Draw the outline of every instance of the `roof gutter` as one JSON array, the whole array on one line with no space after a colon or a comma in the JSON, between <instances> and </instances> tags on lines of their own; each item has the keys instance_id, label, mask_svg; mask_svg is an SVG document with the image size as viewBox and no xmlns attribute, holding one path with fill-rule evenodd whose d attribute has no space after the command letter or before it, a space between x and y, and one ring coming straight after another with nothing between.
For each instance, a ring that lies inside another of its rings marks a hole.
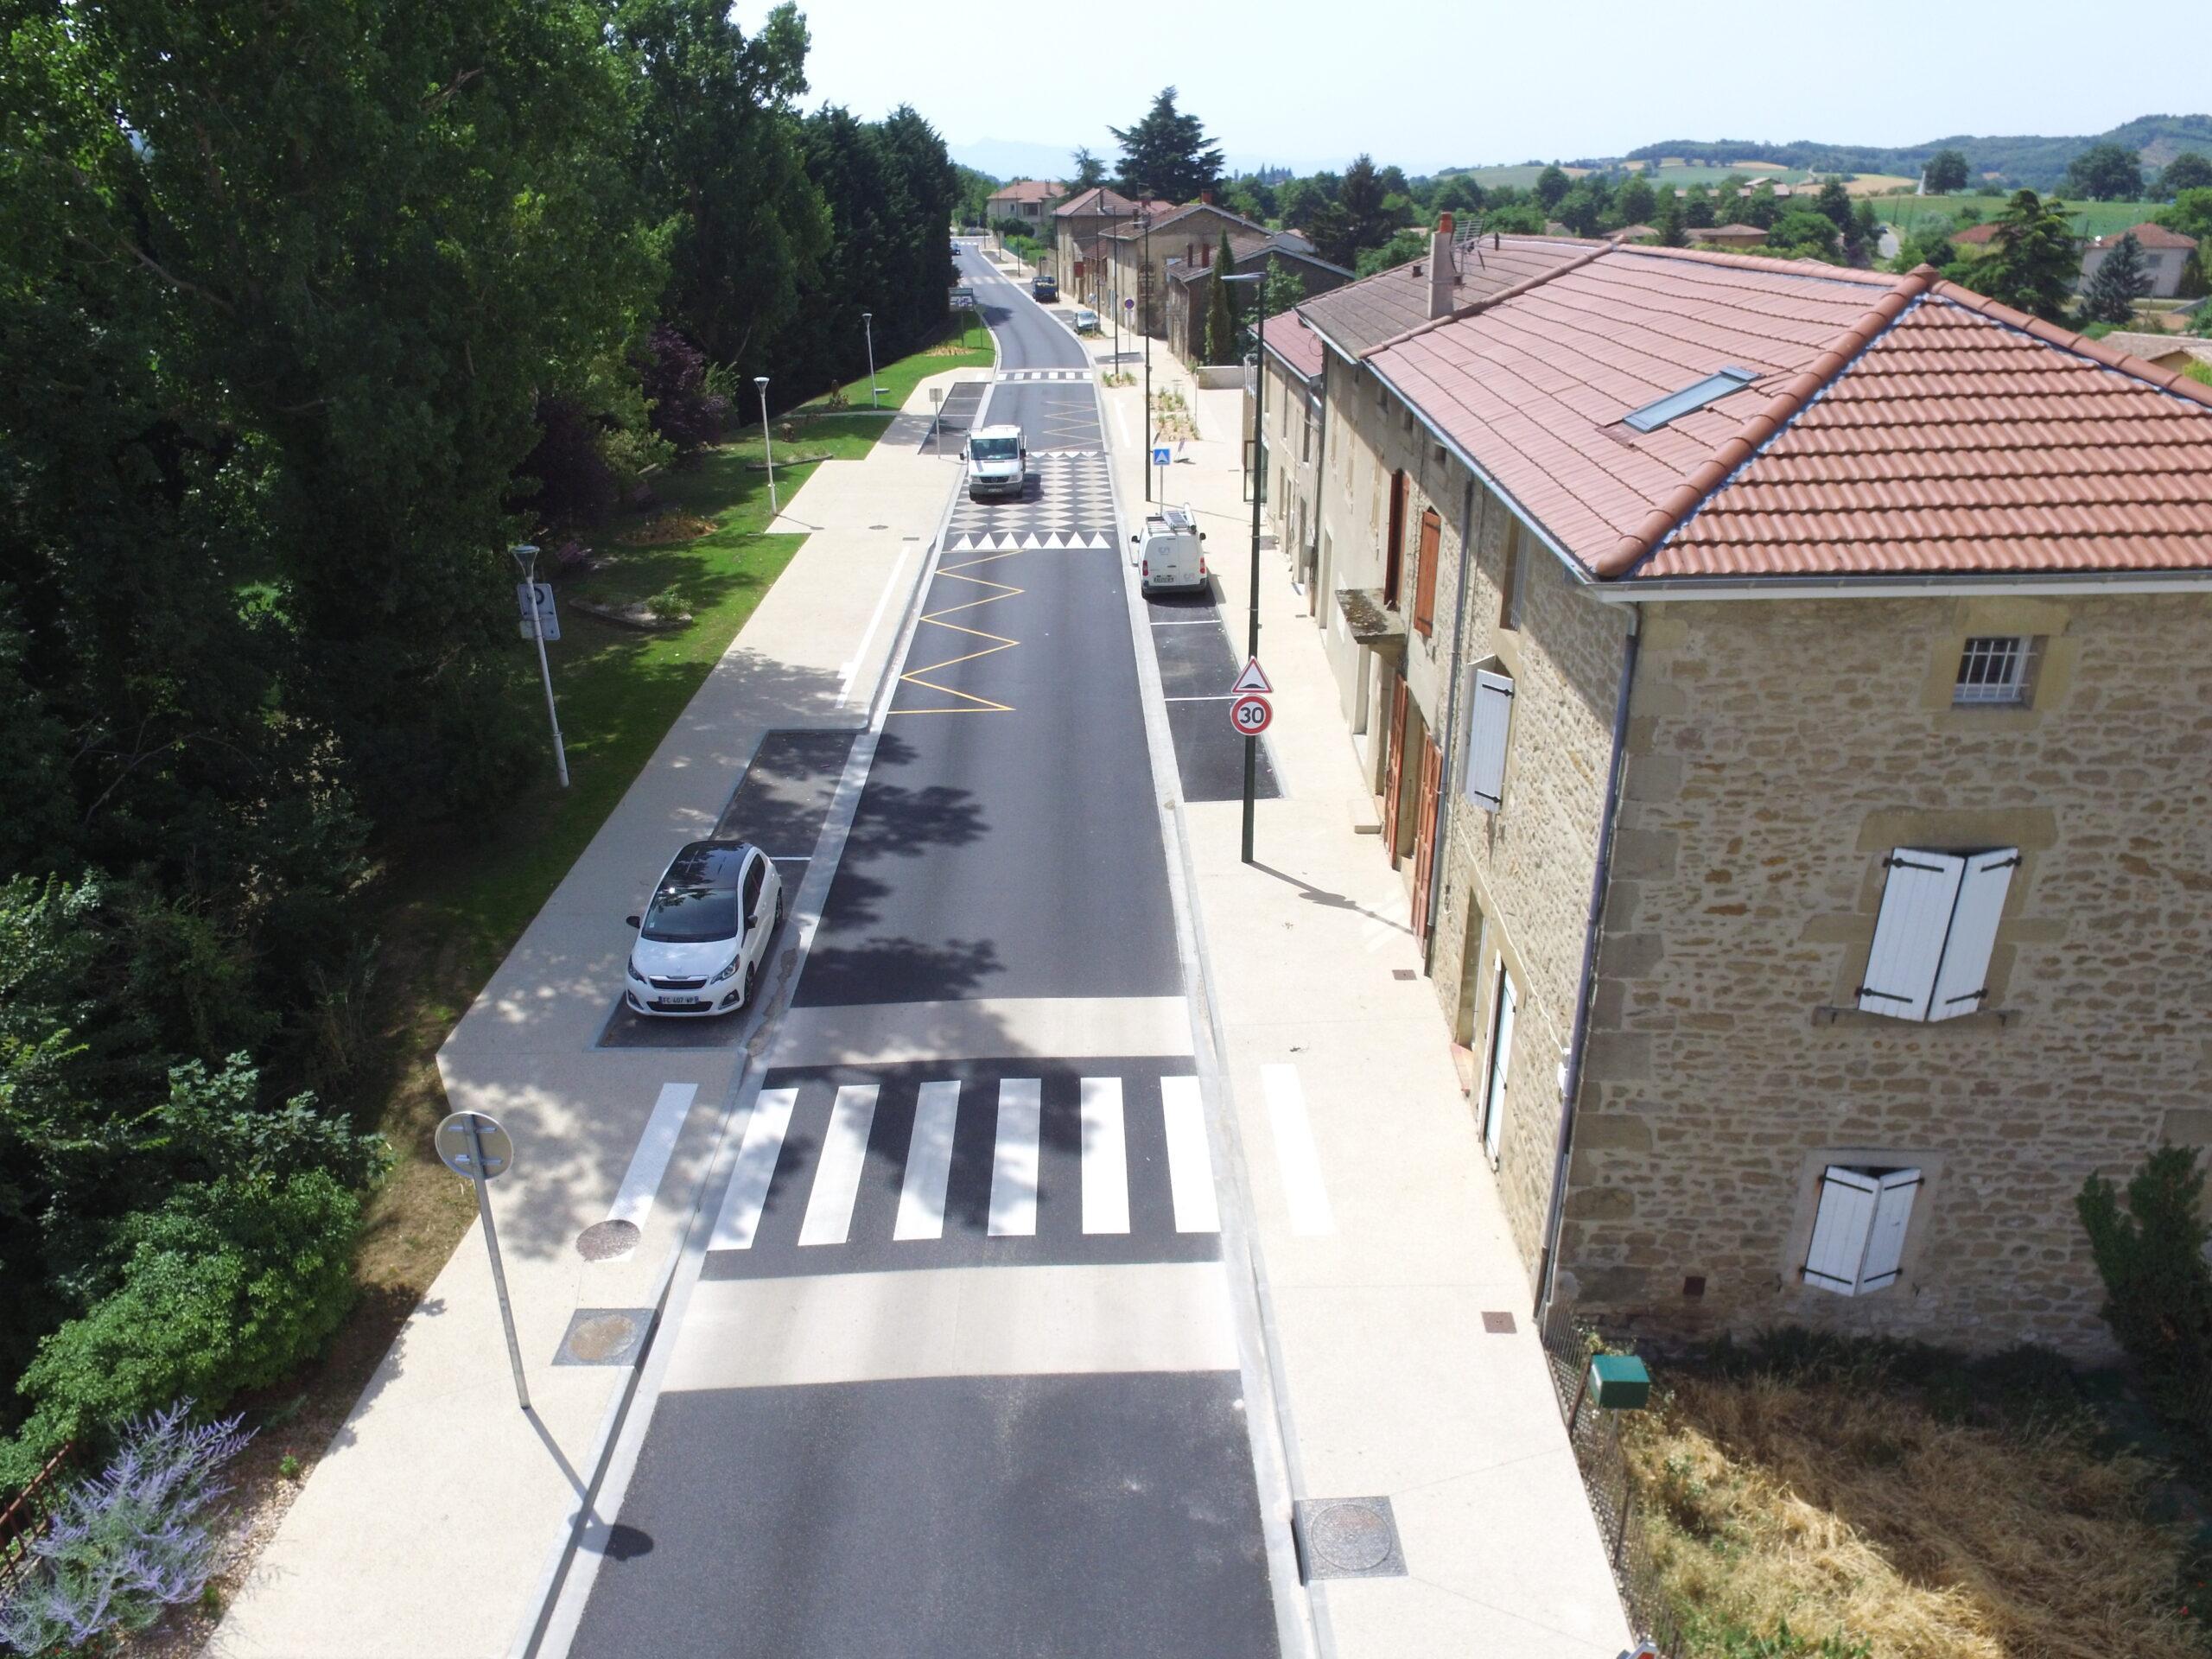
<instances>
[{"instance_id":1,"label":"roof gutter","mask_svg":"<svg viewBox=\"0 0 2212 1659\"><path fill-rule=\"evenodd\" d=\"M1567 1058L1562 1071L1559 1127L1537 1277L1535 1317L1541 1324L1553 1299L1576 1107L1582 1079L1597 976L1599 948L1625 766L1627 727L1640 645L1641 612L1632 613L1624 642L1622 671L1611 735L1611 753L1586 918L1582 962Z\"/></svg>"},{"instance_id":2,"label":"roof gutter","mask_svg":"<svg viewBox=\"0 0 2212 1659\"><path fill-rule=\"evenodd\" d=\"M1821 598L1854 599L1972 597L1998 594L2026 596L2143 594L2212 591L2212 568L2189 570L2082 572L2043 576L2004 573L1984 575L1764 576L1750 581L1720 577L1634 578L1587 583L1587 592L1602 603L1634 605L1644 601L1723 601Z\"/></svg>"}]
</instances>

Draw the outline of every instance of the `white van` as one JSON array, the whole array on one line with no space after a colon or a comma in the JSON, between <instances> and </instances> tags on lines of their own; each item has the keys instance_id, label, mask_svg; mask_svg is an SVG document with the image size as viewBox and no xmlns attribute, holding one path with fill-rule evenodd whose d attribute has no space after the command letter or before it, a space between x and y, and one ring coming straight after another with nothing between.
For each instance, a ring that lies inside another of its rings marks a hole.
<instances>
[{"instance_id":1,"label":"white van","mask_svg":"<svg viewBox=\"0 0 2212 1659\"><path fill-rule=\"evenodd\" d=\"M1026 491L1026 442L1020 426L1007 424L982 427L971 435L963 447L968 490L971 498L980 499L994 496L1020 498Z\"/></svg>"},{"instance_id":2,"label":"white van","mask_svg":"<svg viewBox=\"0 0 2212 1659\"><path fill-rule=\"evenodd\" d=\"M1196 528L1194 517L1188 507L1163 507L1146 517L1144 531L1132 534L1131 541L1141 547L1141 591L1147 593L1161 590L1204 590L1210 585L1210 574L1202 549L1205 535Z\"/></svg>"}]
</instances>

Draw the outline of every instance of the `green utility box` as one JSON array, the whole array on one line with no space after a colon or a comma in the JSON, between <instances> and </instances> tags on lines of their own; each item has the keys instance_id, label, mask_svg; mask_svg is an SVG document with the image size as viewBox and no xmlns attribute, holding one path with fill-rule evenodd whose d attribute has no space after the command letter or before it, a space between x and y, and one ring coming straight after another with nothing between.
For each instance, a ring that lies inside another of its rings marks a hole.
<instances>
[{"instance_id":1,"label":"green utility box","mask_svg":"<svg viewBox=\"0 0 2212 1659\"><path fill-rule=\"evenodd\" d=\"M1589 1393L1598 1406L1611 1409L1634 1409L1647 1407L1650 1393L1650 1378L1643 1360L1634 1356L1602 1354L1592 1357L1588 1380Z\"/></svg>"}]
</instances>

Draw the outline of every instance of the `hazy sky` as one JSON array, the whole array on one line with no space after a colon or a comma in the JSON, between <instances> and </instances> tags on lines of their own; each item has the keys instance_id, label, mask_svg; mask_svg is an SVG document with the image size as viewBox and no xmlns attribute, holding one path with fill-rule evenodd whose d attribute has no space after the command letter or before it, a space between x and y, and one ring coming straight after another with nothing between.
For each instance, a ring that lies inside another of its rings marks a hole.
<instances>
[{"instance_id":1,"label":"hazy sky","mask_svg":"<svg viewBox=\"0 0 2212 1659\"><path fill-rule=\"evenodd\" d=\"M2094 133L2145 112L2203 111L2212 100L2200 45L2161 51L2133 36L2084 44L2080 0L1948 0L1943 3L1689 5L1675 0L1471 4L1438 0L1184 0L1176 3L917 4L912 0L800 0L812 31L810 102L840 101L868 118L911 102L956 146L989 138L1090 148L1112 161L1108 125L1128 125L1168 83L1236 161L1337 166L1362 149L1416 173L1456 164L1617 154L1642 144L1686 137L1910 143L1952 133ZM736 15L750 28L769 10L764 0L740 0Z\"/></svg>"}]
</instances>

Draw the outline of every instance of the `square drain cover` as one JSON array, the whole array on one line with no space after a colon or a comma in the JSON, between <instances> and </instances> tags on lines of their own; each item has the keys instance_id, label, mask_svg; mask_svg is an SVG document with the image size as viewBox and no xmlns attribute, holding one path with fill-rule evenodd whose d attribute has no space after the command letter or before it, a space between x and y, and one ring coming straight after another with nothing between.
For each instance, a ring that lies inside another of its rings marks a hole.
<instances>
[{"instance_id":1,"label":"square drain cover","mask_svg":"<svg viewBox=\"0 0 2212 1659\"><path fill-rule=\"evenodd\" d=\"M1323 1579L1406 1576L1407 1569L1389 1500L1382 1496L1341 1499L1298 1500L1294 1504L1294 1532L1303 1582Z\"/></svg>"},{"instance_id":2,"label":"square drain cover","mask_svg":"<svg viewBox=\"0 0 2212 1659\"><path fill-rule=\"evenodd\" d=\"M633 1363L642 1351L655 1314L652 1308L583 1308L575 1310L553 1359L556 1365L621 1366Z\"/></svg>"},{"instance_id":3,"label":"square drain cover","mask_svg":"<svg viewBox=\"0 0 2212 1659\"><path fill-rule=\"evenodd\" d=\"M1510 1311L1485 1311L1481 1315L1484 1331L1487 1334L1514 1334L1516 1329L1515 1316Z\"/></svg>"}]
</instances>

